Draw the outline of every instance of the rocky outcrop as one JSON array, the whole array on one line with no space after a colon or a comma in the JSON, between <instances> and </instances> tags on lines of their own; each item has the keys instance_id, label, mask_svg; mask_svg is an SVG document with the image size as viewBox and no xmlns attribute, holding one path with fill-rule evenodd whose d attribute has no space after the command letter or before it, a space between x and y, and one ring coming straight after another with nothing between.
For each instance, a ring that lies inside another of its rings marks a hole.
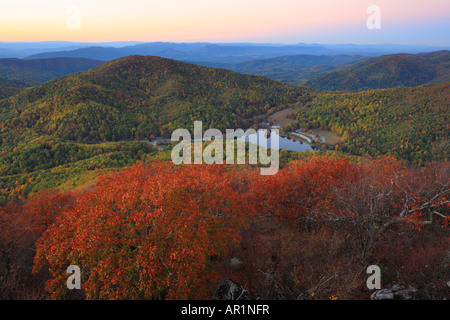
<instances>
[{"instance_id":1,"label":"rocky outcrop","mask_svg":"<svg viewBox=\"0 0 450 320\"><path fill-rule=\"evenodd\" d=\"M383 289L377 290L371 295L370 299L373 300L416 300L418 296L418 290L410 286L406 288L406 287L395 284L389 287Z\"/></svg>"},{"instance_id":2,"label":"rocky outcrop","mask_svg":"<svg viewBox=\"0 0 450 320\"><path fill-rule=\"evenodd\" d=\"M245 263L240 259L236 257L233 257L235 258L230 259L228 263L228 264L231 269L236 271L239 270L243 269Z\"/></svg>"}]
</instances>

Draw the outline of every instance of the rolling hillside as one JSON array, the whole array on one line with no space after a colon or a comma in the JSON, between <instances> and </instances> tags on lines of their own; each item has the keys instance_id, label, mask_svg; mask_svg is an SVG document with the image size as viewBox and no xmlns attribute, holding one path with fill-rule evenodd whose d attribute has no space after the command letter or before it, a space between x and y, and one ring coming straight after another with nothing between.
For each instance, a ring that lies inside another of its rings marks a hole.
<instances>
[{"instance_id":1,"label":"rolling hillside","mask_svg":"<svg viewBox=\"0 0 450 320\"><path fill-rule=\"evenodd\" d=\"M93 142L140 138L156 135L166 136L178 127L190 127L194 120L203 120L205 126L215 126L219 128L248 127L252 125L255 117L271 112L278 111L295 103L307 100L312 89L291 86L262 77L245 75L221 69L214 69L156 57L131 56L110 62L91 70L51 81L28 90L0 104L1 109L0 118L4 126L14 129L18 127L26 128L22 134L14 134L15 138L7 138L8 144L23 136L46 134L81 142ZM4 134L2 140L6 139Z\"/></svg>"},{"instance_id":2,"label":"rolling hillside","mask_svg":"<svg viewBox=\"0 0 450 320\"><path fill-rule=\"evenodd\" d=\"M345 91L352 92L376 89L399 87L408 87L450 81L450 51L438 51L429 53L413 55L409 54L401 54L387 55L368 59L344 69L328 73L312 80L308 81L305 85L321 90L334 91Z\"/></svg>"},{"instance_id":3,"label":"rolling hillside","mask_svg":"<svg viewBox=\"0 0 450 320\"><path fill-rule=\"evenodd\" d=\"M19 93L27 87L25 84L16 81L12 81L0 78L0 100L6 98L7 98Z\"/></svg>"},{"instance_id":4,"label":"rolling hillside","mask_svg":"<svg viewBox=\"0 0 450 320\"><path fill-rule=\"evenodd\" d=\"M342 69L350 65L366 59L366 57L361 56L339 55L332 56L318 55L294 55L246 62L223 67L241 73L259 75L291 84L296 85L301 85L312 79L331 71Z\"/></svg>"},{"instance_id":5,"label":"rolling hillside","mask_svg":"<svg viewBox=\"0 0 450 320\"><path fill-rule=\"evenodd\" d=\"M74 183L82 175L93 170L127 166L155 151L148 142L138 142L153 135L169 137L174 130L181 127L191 130L194 120L202 120L204 129L212 127L224 130L228 128L246 128L266 118L268 113L278 111L293 105L309 101L314 90L302 87L295 87L262 77L245 75L221 69L214 69L151 56L132 56L109 62L93 69L50 81L28 89L8 99L0 100L0 182L6 189L0 190L0 201L12 198L44 188L54 187L73 179Z\"/></svg>"},{"instance_id":6,"label":"rolling hillside","mask_svg":"<svg viewBox=\"0 0 450 320\"><path fill-rule=\"evenodd\" d=\"M311 129L319 128L332 131L344 137L333 149L356 155L377 156L391 154L398 158L421 165L426 162L438 160L448 160L450 152L450 133L449 129L450 109L450 82L407 88L396 88L375 90L357 93L325 93L317 95L311 102L296 109L295 114L297 121L292 127Z\"/></svg>"},{"instance_id":7,"label":"rolling hillside","mask_svg":"<svg viewBox=\"0 0 450 320\"><path fill-rule=\"evenodd\" d=\"M99 66L104 63L103 61L80 58L62 58L40 59L23 60L23 59L10 58L8 59L0 59L0 78L18 82L31 86L43 83L52 79L64 76L65 75L90 69Z\"/></svg>"},{"instance_id":8,"label":"rolling hillside","mask_svg":"<svg viewBox=\"0 0 450 320\"><path fill-rule=\"evenodd\" d=\"M356 155L369 155L394 154L397 158L422 164L429 160L446 158L448 151L449 83L410 88L401 88L345 94L339 93L322 93L310 88L290 85L259 76L245 75L223 69L210 68L152 56L131 56L108 62L92 69L58 78L23 91L0 102L0 182L4 187L0 192L0 203L41 189L70 184L76 185L79 178L100 170L107 170L128 166L139 160L156 154L156 150L148 143L139 141L154 136L169 137L176 128L186 128L192 132L193 121L203 120L203 128L218 128L223 132L228 128L247 128L266 120L270 114L289 108L294 109L295 121L287 130L301 128L330 130L344 137L334 150Z\"/></svg>"}]
</instances>

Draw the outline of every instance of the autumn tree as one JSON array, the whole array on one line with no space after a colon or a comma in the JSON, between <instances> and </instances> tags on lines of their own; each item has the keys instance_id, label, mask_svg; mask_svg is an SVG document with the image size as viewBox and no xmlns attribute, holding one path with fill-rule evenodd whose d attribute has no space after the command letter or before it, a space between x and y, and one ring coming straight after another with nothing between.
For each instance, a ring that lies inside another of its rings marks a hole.
<instances>
[{"instance_id":1,"label":"autumn tree","mask_svg":"<svg viewBox=\"0 0 450 320\"><path fill-rule=\"evenodd\" d=\"M349 177L339 185L330 190L329 199L331 206L315 208L311 213L313 216L322 218L338 223L348 230L354 233L356 239L360 241L363 259L370 257L374 246L391 227L400 224L405 224L414 229L423 230L433 224L448 227L450 208L450 202L447 198L450 192L450 170L449 163L431 164L425 168L412 168L401 164L392 157L384 157L374 160L366 161L355 167L357 171L353 177Z\"/></svg>"},{"instance_id":2,"label":"autumn tree","mask_svg":"<svg viewBox=\"0 0 450 320\"><path fill-rule=\"evenodd\" d=\"M361 243L362 256L368 256L375 242L392 226L399 223L406 223L417 229L436 222L448 227L450 202L447 198L450 191L449 164L444 162L437 165L414 169L403 165L392 157L384 157L374 160L368 160L358 164L351 164L347 158L337 159L330 156L316 156L303 161L292 161L288 167L272 177L256 177L252 184L252 197L256 211L259 215L272 215L281 219L296 220L300 223L311 222L329 222L352 231Z\"/></svg>"},{"instance_id":3,"label":"autumn tree","mask_svg":"<svg viewBox=\"0 0 450 320\"><path fill-rule=\"evenodd\" d=\"M345 159L337 159L331 156L315 156L301 161L293 161L275 176L253 176L249 195L256 217L245 231L244 241L236 255L243 257L247 267L246 272L237 272L236 276L251 287L261 298L285 297L307 299L325 299L330 296L344 297L352 299L359 294L367 293L364 280L366 267L372 264L390 265L397 276L394 280L407 279L420 285L427 284L428 290L441 292L444 275L441 270L448 250L449 194L449 163L432 164L424 168L408 167L389 156L373 160L365 159L358 163L352 163ZM412 275L427 275L419 279Z\"/></svg>"},{"instance_id":4,"label":"autumn tree","mask_svg":"<svg viewBox=\"0 0 450 320\"><path fill-rule=\"evenodd\" d=\"M225 255L230 244L238 242L236 228L245 222L246 206L239 191L243 187L234 180L225 168L217 166L180 166L161 162L149 165L138 164L124 171L102 178L94 192L82 194L74 207L62 213L55 224L51 226L37 244L35 272L48 268L53 277L47 286L52 298L63 298L67 292L66 283L67 275L66 270L69 265L79 265L82 273L82 286L88 299L171 299L204 298L210 296L212 284L217 279L211 261L216 256Z\"/></svg>"},{"instance_id":5,"label":"autumn tree","mask_svg":"<svg viewBox=\"0 0 450 320\"><path fill-rule=\"evenodd\" d=\"M280 219L291 220L296 220L308 217L312 218L311 212L317 208L327 206L330 190L334 188L350 178L354 174L355 168L347 158L336 159L332 157L324 156L313 156L303 160L291 161L287 167L279 171L277 175L273 176L255 176L251 184L251 192L252 206L258 215L271 215Z\"/></svg>"}]
</instances>

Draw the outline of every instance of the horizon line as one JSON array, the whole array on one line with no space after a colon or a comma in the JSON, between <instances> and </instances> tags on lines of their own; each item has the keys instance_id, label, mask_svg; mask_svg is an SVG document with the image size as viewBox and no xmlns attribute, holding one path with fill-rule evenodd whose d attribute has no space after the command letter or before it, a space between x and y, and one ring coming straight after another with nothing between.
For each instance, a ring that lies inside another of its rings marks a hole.
<instances>
[{"instance_id":1,"label":"horizon line","mask_svg":"<svg viewBox=\"0 0 450 320\"><path fill-rule=\"evenodd\" d=\"M270 45L283 45L287 46L302 45L359 45L363 46L378 45L386 45L409 46L439 47L450 47L450 44L435 45L431 44L413 43L403 44L405 43L385 42L368 43L354 42L301 42L267 42L237 41L217 41L219 42L211 41L162 41L164 40L156 41L125 40L109 41L82 41L60 40L50 40L28 41L4 41L0 40L0 44L12 44L35 43L69 43L80 44L84 43L89 44L116 43L135 43L139 44L152 43L161 43L184 44L247 44Z\"/></svg>"}]
</instances>

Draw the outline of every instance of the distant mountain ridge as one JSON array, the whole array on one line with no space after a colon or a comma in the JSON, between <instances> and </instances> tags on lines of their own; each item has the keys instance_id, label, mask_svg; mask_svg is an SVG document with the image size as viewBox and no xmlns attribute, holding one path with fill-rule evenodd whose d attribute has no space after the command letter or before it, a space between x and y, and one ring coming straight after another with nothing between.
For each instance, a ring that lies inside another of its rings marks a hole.
<instances>
[{"instance_id":1,"label":"distant mountain ridge","mask_svg":"<svg viewBox=\"0 0 450 320\"><path fill-rule=\"evenodd\" d=\"M170 59L193 62L198 64L211 63L233 64L260 59L266 59L291 55L349 55L378 56L400 52L415 53L436 51L449 48L445 47L413 46L389 44L369 45L341 44L336 45L330 44L269 44L247 43L181 43L159 42L149 42L122 46L122 47L105 44L94 44L89 47L83 46L75 49L45 50L37 54L27 56L27 58L34 59L62 57L80 57L101 60L111 60L131 55L152 55Z\"/></svg>"},{"instance_id":2,"label":"distant mountain ridge","mask_svg":"<svg viewBox=\"0 0 450 320\"><path fill-rule=\"evenodd\" d=\"M401 54L387 55L368 59L341 70L336 71L325 74L315 79L308 81L305 85L319 90L356 92L360 91L398 87L409 87L450 81L450 51L445 51L434 52L414 55L408 54Z\"/></svg>"},{"instance_id":3,"label":"distant mountain ridge","mask_svg":"<svg viewBox=\"0 0 450 320\"><path fill-rule=\"evenodd\" d=\"M344 68L349 65L365 60L367 57L357 55L353 56L347 55L335 55L331 56L323 55L293 55L289 56L278 57L269 59L256 60L223 67L238 72L248 74L252 74L264 76L272 79L296 85L305 83L310 80L328 72Z\"/></svg>"},{"instance_id":4,"label":"distant mountain ridge","mask_svg":"<svg viewBox=\"0 0 450 320\"><path fill-rule=\"evenodd\" d=\"M103 61L81 58L61 58L39 59L32 59L26 60L15 58L5 58L0 60L0 78L13 81L19 82L29 86L36 85L65 75L90 69L101 65L105 62Z\"/></svg>"},{"instance_id":5,"label":"distant mountain ridge","mask_svg":"<svg viewBox=\"0 0 450 320\"><path fill-rule=\"evenodd\" d=\"M45 52L66 51L96 46L111 47L121 47L139 44L140 43L135 41L115 42L103 42L97 43L62 41L50 41L28 42L4 42L0 41L0 58L24 58L28 56Z\"/></svg>"},{"instance_id":6,"label":"distant mountain ridge","mask_svg":"<svg viewBox=\"0 0 450 320\"><path fill-rule=\"evenodd\" d=\"M156 56L168 56L172 59L214 68L221 68L245 74L262 76L293 85L304 85L315 89L329 91L345 91L350 92L397 87L406 87L450 81L450 51L445 50L427 53L415 54L400 53L375 57L369 57L358 55L331 55L303 54L291 55L233 63L232 61L270 54L276 54L277 50L285 50L287 46L230 45L226 46L200 43L186 44L153 43L129 46L122 48L93 47L64 52L48 53L43 55L82 55L89 53L96 57L101 56L107 61L116 56L120 56L126 53L128 49L144 53L150 51L154 52ZM72 73L86 70L101 65L104 61L75 57L61 58L23 59L0 59L0 78L6 79L31 86ZM199 60L203 55L204 61L182 60L190 57L185 51L188 51ZM215 55L217 57L223 56L223 60L229 62L206 61ZM235 55L242 50L248 53L241 56ZM311 48L317 49L321 46L312 46ZM293 51L295 46L290 46ZM275 50L270 52L265 50Z\"/></svg>"},{"instance_id":7,"label":"distant mountain ridge","mask_svg":"<svg viewBox=\"0 0 450 320\"><path fill-rule=\"evenodd\" d=\"M168 43L147 43L120 48L106 47L98 46L73 50L69 50L52 52L47 52L29 56L27 59L35 59L65 57L73 57L95 59L108 61L132 55L149 55L184 61L224 63L231 64L247 61L294 54L327 54L332 52L321 46L295 46L291 45L279 46L268 46L253 44L249 45L243 44L228 45L226 44L194 43L190 44Z\"/></svg>"}]
</instances>

